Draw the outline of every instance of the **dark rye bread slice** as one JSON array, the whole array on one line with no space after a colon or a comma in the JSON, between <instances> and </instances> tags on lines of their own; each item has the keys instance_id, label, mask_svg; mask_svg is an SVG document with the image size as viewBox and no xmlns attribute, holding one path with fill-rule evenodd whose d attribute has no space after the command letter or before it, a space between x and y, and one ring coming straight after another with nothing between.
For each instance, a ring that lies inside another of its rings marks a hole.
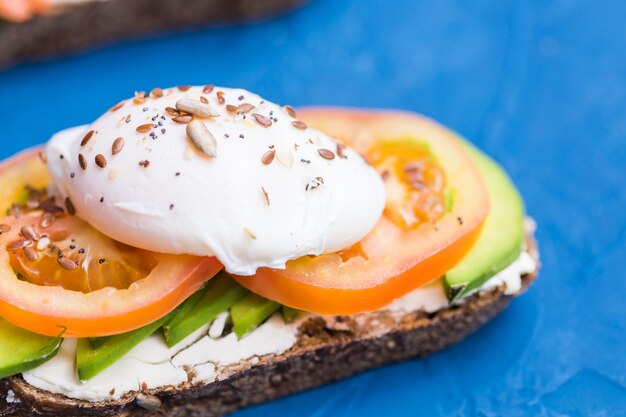
<instances>
[{"instance_id":1,"label":"dark rye bread slice","mask_svg":"<svg viewBox=\"0 0 626 417\"><path fill-rule=\"evenodd\" d=\"M97 1L93 0L85 3L53 9L50 13L22 23L16 23L0 20L0 68L22 61L50 57L122 39L169 30L246 21L270 17L290 10L305 3L310 0L115 0Z\"/></svg>"},{"instance_id":2,"label":"dark rye bread slice","mask_svg":"<svg viewBox=\"0 0 626 417\"><path fill-rule=\"evenodd\" d=\"M472 294L461 304L451 306L433 313L417 312L409 313L398 319L385 310L356 316L340 316L328 318L314 316L300 325L297 345L281 355L268 355L257 361L248 360L223 369L223 378L219 381L195 385L191 383L129 394L116 401L91 403L45 392L29 385L19 376L0 381L0 416L87 416L146 417L150 416L187 417L214 417L224 415L244 407L265 402L306 390L380 366L413 358L421 358L457 343L475 331L503 310L514 296L505 295L503 285L490 291ZM530 253L538 262L538 253L533 237L529 235L526 242ZM516 296L524 292L536 277L535 272L522 277L522 290ZM13 402L6 401L10 389Z\"/></svg>"}]
</instances>

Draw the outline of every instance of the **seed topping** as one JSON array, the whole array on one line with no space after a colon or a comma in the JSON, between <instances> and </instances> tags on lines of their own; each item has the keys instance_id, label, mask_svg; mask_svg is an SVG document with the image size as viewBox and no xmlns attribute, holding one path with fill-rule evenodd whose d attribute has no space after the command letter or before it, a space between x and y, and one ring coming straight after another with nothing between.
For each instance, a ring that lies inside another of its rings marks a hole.
<instances>
[{"instance_id":1,"label":"seed topping","mask_svg":"<svg viewBox=\"0 0 626 417\"><path fill-rule=\"evenodd\" d=\"M27 239L31 241L35 241L39 240L39 235L35 232L33 228L29 226L23 226L20 230L20 234L26 239Z\"/></svg>"},{"instance_id":2,"label":"seed topping","mask_svg":"<svg viewBox=\"0 0 626 417\"><path fill-rule=\"evenodd\" d=\"M250 230L249 229L244 227L243 229L244 231L248 236L250 238L253 240L256 240L257 238L255 234Z\"/></svg>"},{"instance_id":3,"label":"seed topping","mask_svg":"<svg viewBox=\"0 0 626 417\"><path fill-rule=\"evenodd\" d=\"M179 116L181 114L177 109L168 106L168 107L165 108L165 112L169 115L173 117Z\"/></svg>"},{"instance_id":4,"label":"seed topping","mask_svg":"<svg viewBox=\"0 0 626 417\"><path fill-rule=\"evenodd\" d=\"M308 183L307 184L305 188L305 191L310 191L315 189L324 184L324 181L322 177L316 177L316 178L312 180Z\"/></svg>"},{"instance_id":5,"label":"seed topping","mask_svg":"<svg viewBox=\"0 0 626 417\"><path fill-rule=\"evenodd\" d=\"M268 151L262 156L262 163L266 165L269 165L274 159L276 154L276 150L274 149L272 149Z\"/></svg>"},{"instance_id":6,"label":"seed topping","mask_svg":"<svg viewBox=\"0 0 626 417\"><path fill-rule=\"evenodd\" d=\"M237 113L238 111L238 107L234 105L230 104L229 104L227 105L226 106L226 110L230 113Z\"/></svg>"},{"instance_id":7,"label":"seed topping","mask_svg":"<svg viewBox=\"0 0 626 417\"><path fill-rule=\"evenodd\" d=\"M80 145L83 147L87 145L90 140L95 132L92 130L90 130L90 131L86 133L82 140Z\"/></svg>"},{"instance_id":8,"label":"seed topping","mask_svg":"<svg viewBox=\"0 0 626 417\"><path fill-rule=\"evenodd\" d=\"M125 103L124 101L121 101L114 106L109 109L110 112L114 112L122 107Z\"/></svg>"},{"instance_id":9,"label":"seed topping","mask_svg":"<svg viewBox=\"0 0 626 417\"><path fill-rule=\"evenodd\" d=\"M299 120L295 120L297 121L293 121L291 124L298 129L302 130L306 130L308 127L305 123Z\"/></svg>"},{"instance_id":10,"label":"seed topping","mask_svg":"<svg viewBox=\"0 0 626 417\"><path fill-rule=\"evenodd\" d=\"M202 96L201 95L200 100L203 104L207 104L209 103L208 99L204 96Z\"/></svg>"},{"instance_id":11,"label":"seed topping","mask_svg":"<svg viewBox=\"0 0 626 417\"><path fill-rule=\"evenodd\" d=\"M291 106L289 105L285 105L284 107L287 112L291 117L296 118L297 116L295 109Z\"/></svg>"},{"instance_id":12,"label":"seed topping","mask_svg":"<svg viewBox=\"0 0 626 417\"><path fill-rule=\"evenodd\" d=\"M218 103L223 105L225 103L224 92L220 91L216 92Z\"/></svg>"},{"instance_id":13,"label":"seed topping","mask_svg":"<svg viewBox=\"0 0 626 417\"><path fill-rule=\"evenodd\" d=\"M84 170L86 170L87 166L87 161L85 157L81 152L78 156L78 160L80 168Z\"/></svg>"},{"instance_id":14,"label":"seed topping","mask_svg":"<svg viewBox=\"0 0 626 417\"><path fill-rule=\"evenodd\" d=\"M187 125L186 132L195 148L200 152L209 157L217 157L217 141L213 135L202 121L194 120Z\"/></svg>"},{"instance_id":15,"label":"seed topping","mask_svg":"<svg viewBox=\"0 0 626 417\"><path fill-rule=\"evenodd\" d=\"M95 157L95 162L97 166L101 168L105 168L107 164L107 162L105 156L101 154L97 154Z\"/></svg>"},{"instance_id":16,"label":"seed topping","mask_svg":"<svg viewBox=\"0 0 626 417\"><path fill-rule=\"evenodd\" d=\"M318 151L319 155L323 157L324 159L331 160L335 158L335 154L331 151L327 149L323 148L319 148Z\"/></svg>"},{"instance_id":17,"label":"seed topping","mask_svg":"<svg viewBox=\"0 0 626 417\"><path fill-rule=\"evenodd\" d=\"M264 187L261 187L261 189L263 193L265 200L268 206L270 205L270 201L268 192L266 191Z\"/></svg>"},{"instance_id":18,"label":"seed topping","mask_svg":"<svg viewBox=\"0 0 626 417\"><path fill-rule=\"evenodd\" d=\"M31 245L33 241L26 239L19 239L9 243L6 247L6 250L11 252L14 251L24 248Z\"/></svg>"},{"instance_id":19,"label":"seed topping","mask_svg":"<svg viewBox=\"0 0 626 417\"><path fill-rule=\"evenodd\" d=\"M191 85L187 85L183 86L179 86L176 88L180 91L184 92L188 91L191 87Z\"/></svg>"},{"instance_id":20,"label":"seed topping","mask_svg":"<svg viewBox=\"0 0 626 417\"><path fill-rule=\"evenodd\" d=\"M253 117L258 124L266 128L271 126L272 125L272 121L268 118L260 114L256 113L251 115L253 116Z\"/></svg>"},{"instance_id":21,"label":"seed topping","mask_svg":"<svg viewBox=\"0 0 626 417\"><path fill-rule=\"evenodd\" d=\"M242 103L244 104L240 104L237 108L237 112L240 113L244 114L250 112L253 108L254 110L255 106L249 103Z\"/></svg>"},{"instance_id":22,"label":"seed topping","mask_svg":"<svg viewBox=\"0 0 626 417\"><path fill-rule=\"evenodd\" d=\"M163 90L160 88L155 88L151 91L150 95L156 98L159 98L163 96Z\"/></svg>"},{"instance_id":23,"label":"seed topping","mask_svg":"<svg viewBox=\"0 0 626 417\"><path fill-rule=\"evenodd\" d=\"M117 155L123 148L125 143L123 138L121 137L117 137L119 138L116 138L112 145L112 155Z\"/></svg>"},{"instance_id":24,"label":"seed topping","mask_svg":"<svg viewBox=\"0 0 626 417\"><path fill-rule=\"evenodd\" d=\"M76 210L70 198L71 197L66 197L65 202L65 207L69 215L74 215L76 214Z\"/></svg>"},{"instance_id":25,"label":"seed topping","mask_svg":"<svg viewBox=\"0 0 626 417\"><path fill-rule=\"evenodd\" d=\"M179 124L185 124L189 123L193 120L193 116L192 115L184 114L186 115L181 115L173 118L172 120L175 122Z\"/></svg>"},{"instance_id":26,"label":"seed topping","mask_svg":"<svg viewBox=\"0 0 626 417\"><path fill-rule=\"evenodd\" d=\"M158 127L157 125L150 123L146 123L148 124L143 124L138 126L136 129L137 132L142 133L146 133L153 129L154 128Z\"/></svg>"},{"instance_id":27,"label":"seed topping","mask_svg":"<svg viewBox=\"0 0 626 417\"><path fill-rule=\"evenodd\" d=\"M57 262L63 269L68 270L73 270L77 267L76 263L64 257L57 258Z\"/></svg>"},{"instance_id":28,"label":"seed topping","mask_svg":"<svg viewBox=\"0 0 626 417\"><path fill-rule=\"evenodd\" d=\"M206 94L210 94L214 89L216 87L212 84L209 84L204 87L202 91Z\"/></svg>"},{"instance_id":29,"label":"seed topping","mask_svg":"<svg viewBox=\"0 0 626 417\"><path fill-rule=\"evenodd\" d=\"M56 219L56 216L52 213L45 213L42 217L39 223L40 227L45 229L52 225Z\"/></svg>"},{"instance_id":30,"label":"seed topping","mask_svg":"<svg viewBox=\"0 0 626 417\"><path fill-rule=\"evenodd\" d=\"M37 252L34 248L29 246L29 247L24 248L24 254L27 259L32 262L37 261L38 257L39 259L39 255Z\"/></svg>"},{"instance_id":31,"label":"seed topping","mask_svg":"<svg viewBox=\"0 0 626 417\"><path fill-rule=\"evenodd\" d=\"M344 153L343 150L346 148L345 145L338 143L337 142L337 147L336 152L339 157L343 159L347 159L347 157Z\"/></svg>"},{"instance_id":32,"label":"seed topping","mask_svg":"<svg viewBox=\"0 0 626 417\"><path fill-rule=\"evenodd\" d=\"M176 102L176 108L178 111L188 113L200 117L215 117L220 115L213 109L209 105L197 100L191 99L182 99Z\"/></svg>"}]
</instances>

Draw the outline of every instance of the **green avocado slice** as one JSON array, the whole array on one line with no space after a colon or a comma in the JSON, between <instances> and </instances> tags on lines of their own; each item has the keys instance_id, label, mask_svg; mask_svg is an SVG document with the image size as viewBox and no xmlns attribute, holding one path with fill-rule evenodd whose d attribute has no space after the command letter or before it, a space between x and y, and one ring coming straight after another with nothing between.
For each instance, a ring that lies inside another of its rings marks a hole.
<instances>
[{"instance_id":1,"label":"green avocado slice","mask_svg":"<svg viewBox=\"0 0 626 417\"><path fill-rule=\"evenodd\" d=\"M50 337L36 334L20 328L1 318L0 319L0 379L18 374L37 367L51 359L56 355L62 343L62 337Z\"/></svg>"},{"instance_id":2,"label":"green avocado slice","mask_svg":"<svg viewBox=\"0 0 626 417\"><path fill-rule=\"evenodd\" d=\"M79 339L78 344L76 365L78 372L80 381L86 381L92 378L116 362L146 338L152 334L171 319L176 314L178 310L175 311L155 322L149 325L127 333L122 334L99 339L96 348L89 339Z\"/></svg>"},{"instance_id":3,"label":"green avocado slice","mask_svg":"<svg viewBox=\"0 0 626 417\"><path fill-rule=\"evenodd\" d=\"M522 251L524 236L524 204L515 186L502 168L492 159L468 142L464 142L470 154L481 174L486 185L490 199L491 209L476 243L467 255L443 277L447 296L450 301L457 300L480 286L490 278L505 268L518 258Z\"/></svg>"},{"instance_id":4,"label":"green avocado slice","mask_svg":"<svg viewBox=\"0 0 626 417\"><path fill-rule=\"evenodd\" d=\"M221 313L227 310L237 302L247 295L248 291L237 283L225 273L223 272L210 282L208 286L194 295L183 304L180 310L163 329L165 339L168 346L172 347L183 340L195 331L215 318ZM192 304L191 308L188 303Z\"/></svg>"},{"instance_id":5,"label":"green avocado slice","mask_svg":"<svg viewBox=\"0 0 626 417\"><path fill-rule=\"evenodd\" d=\"M243 337L262 323L281 307L281 305L273 301L264 298L253 293L251 293L231 307L231 316L235 333L239 339Z\"/></svg>"}]
</instances>

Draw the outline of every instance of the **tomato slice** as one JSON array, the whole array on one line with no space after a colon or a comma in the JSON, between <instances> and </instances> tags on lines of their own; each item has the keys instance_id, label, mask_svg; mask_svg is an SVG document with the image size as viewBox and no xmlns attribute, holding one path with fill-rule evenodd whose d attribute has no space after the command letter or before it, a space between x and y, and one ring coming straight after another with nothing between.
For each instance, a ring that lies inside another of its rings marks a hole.
<instances>
[{"instance_id":1,"label":"tomato slice","mask_svg":"<svg viewBox=\"0 0 626 417\"><path fill-rule=\"evenodd\" d=\"M24 184L43 186L48 182L47 171L37 156L37 151L29 151L0 166L0 209L9 210L9 216L0 219L0 316L20 327L41 334L56 336L64 330L64 337L98 337L128 332L156 321L173 310L223 268L215 258L159 254L126 246L107 237L76 217L71 216L47 197L45 191L24 191Z\"/></svg>"},{"instance_id":2,"label":"tomato slice","mask_svg":"<svg viewBox=\"0 0 626 417\"><path fill-rule=\"evenodd\" d=\"M490 209L488 195L479 172L452 132L428 119L409 113L319 108L300 111L298 116L309 125L327 133L360 152L383 176L387 185L387 206L384 214L372 232L357 245L341 252L314 257L305 257L289 262L285 270L259 269L254 277L234 277L240 284L258 294L291 307L323 314L350 314L379 309L412 290L441 276L457 263L472 246Z\"/></svg>"}]
</instances>

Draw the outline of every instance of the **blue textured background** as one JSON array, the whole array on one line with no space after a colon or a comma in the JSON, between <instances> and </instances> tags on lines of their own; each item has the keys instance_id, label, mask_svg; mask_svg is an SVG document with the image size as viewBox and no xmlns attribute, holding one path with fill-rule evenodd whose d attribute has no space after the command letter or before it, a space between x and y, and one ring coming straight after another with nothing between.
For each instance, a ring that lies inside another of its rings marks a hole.
<instances>
[{"instance_id":1,"label":"blue textured background","mask_svg":"<svg viewBox=\"0 0 626 417\"><path fill-rule=\"evenodd\" d=\"M240 412L239 416L377 416L384 415L483 416L502 415L607 416L626 415L626 186L626 1L508 0L366 1L319 0L288 17L252 26L195 32L127 43L53 62L22 66L0 74L0 157L6 157L24 147L45 141L55 130L90 121L122 97L156 86L212 83L249 88L276 101L295 105L330 104L404 108L427 114L454 128L496 157L506 167L524 193L530 214L538 220L543 267L539 281L501 316L461 344L427 359L391 366L300 395Z\"/></svg>"}]
</instances>

